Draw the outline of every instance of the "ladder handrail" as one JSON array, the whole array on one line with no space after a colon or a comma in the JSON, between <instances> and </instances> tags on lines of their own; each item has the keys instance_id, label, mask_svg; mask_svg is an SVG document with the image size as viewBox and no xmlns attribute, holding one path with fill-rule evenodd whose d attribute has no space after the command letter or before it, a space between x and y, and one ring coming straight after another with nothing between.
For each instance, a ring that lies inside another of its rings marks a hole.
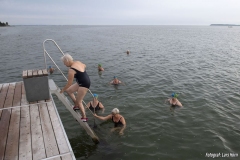
<instances>
[{"instance_id":1,"label":"ladder handrail","mask_svg":"<svg viewBox=\"0 0 240 160\"><path fill-rule=\"evenodd\" d=\"M64 53L56 42L52 39L46 39L43 43L44 54L45 66L47 70L46 55L47 53L47 55L51 60L57 68L61 73L66 80L68 81L68 80L64 74L60 69L56 63L54 61L48 52L46 51L45 46L45 42L50 41L52 41L56 46L62 54L64 57L65 54ZM91 91L88 89L88 90L92 96L93 97L94 97ZM83 102L85 103L84 100Z\"/></svg>"}]
</instances>

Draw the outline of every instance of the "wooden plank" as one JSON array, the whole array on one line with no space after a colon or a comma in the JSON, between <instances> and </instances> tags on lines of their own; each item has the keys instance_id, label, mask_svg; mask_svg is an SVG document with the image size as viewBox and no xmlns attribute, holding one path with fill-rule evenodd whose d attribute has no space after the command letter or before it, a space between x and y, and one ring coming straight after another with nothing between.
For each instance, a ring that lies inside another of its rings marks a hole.
<instances>
[{"instance_id":1,"label":"wooden plank","mask_svg":"<svg viewBox=\"0 0 240 160\"><path fill-rule=\"evenodd\" d=\"M47 69L43 69L43 74L44 76L48 76L48 74Z\"/></svg>"},{"instance_id":2,"label":"wooden plank","mask_svg":"<svg viewBox=\"0 0 240 160\"><path fill-rule=\"evenodd\" d=\"M5 100L7 95L7 92L9 87L9 83L6 83L2 85L0 95L0 109L4 107ZM0 110L0 117L1 119L2 111L2 110Z\"/></svg>"},{"instance_id":3,"label":"wooden plank","mask_svg":"<svg viewBox=\"0 0 240 160\"><path fill-rule=\"evenodd\" d=\"M22 107L20 113L21 111L20 122L20 129L19 146L19 160L27 160L25 159L31 160L32 158L31 142L30 125L30 120L29 107ZM22 94L21 105L27 105L28 103L26 99L26 95L24 87L24 85L22 82Z\"/></svg>"},{"instance_id":4,"label":"wooden plank","mask_svg":"<svg viewBox=\"0 0 240 160\"><path fill-rule=\"evenodd\" d=\"M13 109L12 110L11 118L10 122L8 135L6 149L5 154L5 158L3 159L10 160L18 160L18 151L19 133L20 115L20 108L15 108ZM20 105L21 97L21 90L22 84L20 83L16 83L15 91L14 93L13 106L18 106Z\"/></svg>"},{"instance_id":5,"label":"wooden plank","mask_svg":"<svg viewBox=\"0 0 240 160\"><path fill-rule=\"evenodd\" d=\"M42 70L38 70L38 76L43 76L43 71Z\"/></svg>"},{"instance_id":6,"label":"wooden plank","mask_svg":"<svg viewBox=\"0 0 240 160\"><path fill-rule=\"evenodd\" d=\"M10 119L11 113L11 109L5 109L7 110L3 110L2 113L0 124L0 137L1 141L0 142L0 160L3 160L4 158L4 156L7 138L9 126ZM10 83L9 86L5 102L3 107L6 108L11 107L12 105L14 89L15 89L15 83Z\"/></svg>"},{"instance_id":7,"label":"wooden plank","mask_svg":"<svg viewBox=\"0 0 240 160\"><path fill-rule=\"evenodd\" d=\"M33 77L37 77L38 75L38 70L34 70L32 71Z\"/></svg>"},{"instance_id":8,"label":"wooden plank","mask_svg":"<svg viewBox=\"0 0 240 160\"><path fill-rule=\"evenodd\" d=\"M61 156L61 159L64 160L72 160L73 159L71 155L70 154L68 155Z\"/></svg>"},{"instance_id":9,"label":"wooden plank","mask_svg":"<svg viewBox=\"0 0 240 160\"><path fill-rule=\"evenodd\" d=\"M24 70L22 76L22 78L27 78L27 70Z\"/></svg>"},{"instance_id":10,"label":"wooden plank","mask_svg":"<svg viewBox=\"0 0 240 160\"><path fill-rule=\"evenodd\" d=\"M51 160L61 160L61 158L59 157L54 157L56 158L51 158Z\"/></svg>"},{"instance_id":11,"label":"wooden plank","mask_svg":"<svg viewBox=\"0 0 240 160\"><path fill-rule=\"evenodd\" d=\"M13 106L20 106L21 105L22 91L22 82L17 82L16 85L15 89L13 102Z\"/></svg>"},{"instance_id":12,"label":"wooden plank","mask_svg":"<svg viewBox=\"0 0 240 160\"><path fill-rule=\"evenodd\" d=\"M25 90L24 83L22 83L22 93L21 98L22 96L21 101L21 105L25 105L29 104L29 103L26 98L26 94Z\"/></svg>"},{"instance_id":13,"label":"wooden plank","mask_svg":"<svg viewBox=\"0 0 240 160\"><path fill-rule=\"evenodd\" d=\"M68 146L66 138L65 138L63 129L61 127L56 111L53 105L53 103L48 103L47 106L48 104L48 109L52 123L54 131L56 138L56 139L60 153L61 154L69 152L70 150Z\"/></svg>"},{"instance_id":14,"label":"wooden plank","mask_svg":"<svg viewBox=\"0 0 240 160\"><path fill-rule=\"evenodd\" d=\"M34 76L33 75L32 70L28 70L28 76L26 77L30 78Z\"/></svg>"},{"instance_id":15,"label":"wooden plank","mask_svg":"<svg viewBox=\"0 0 240 160\"><path fill-rule=\"evenodd\" d=\"M13 83L10 83L9 86L7 96L5 100L4 107L5 108L12 107L13 102L13 98L15 86L17 84Z\"/></svg>"},{"instance_id":16,"label":"wooden plank","mask_svg":"<svg viewBox=\"0 0 240 160\"><path fill-rule=\"evenodd\" d=\"M45 150L43 137L42 132L40 117L39 110L39 106L35 104L30 104L31 123L31 128L32 140L32 144L38 144L36 145L32 145L33 160L41 159L46 158L46 155Z\"/></svg>"},{"instance_id":17,"label":"wooden plank","mask_svg":"<svg viewBox=\"0 0 240 160\"><path fill-rule=\"evenodd\" d=\"M47 157L56 156L54 155L59 155L58 145L57 147L57 145L55 136L53 130L52 124L49 116L48 109L46 104L40 104L39 110L40 112L40 114L42 125L43 134L45 147L46 151ZM46 102L44 101L38 101L41 102Z\"/></svg>"}]
</instances>

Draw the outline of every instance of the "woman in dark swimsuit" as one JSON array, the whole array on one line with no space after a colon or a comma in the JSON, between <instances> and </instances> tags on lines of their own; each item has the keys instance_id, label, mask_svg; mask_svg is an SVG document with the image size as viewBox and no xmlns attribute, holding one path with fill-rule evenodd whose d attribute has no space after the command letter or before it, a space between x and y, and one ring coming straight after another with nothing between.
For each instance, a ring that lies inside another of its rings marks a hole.
<instances>
[{"instance_id":1,"label":"woman in dark swimsuit","mask_svg":"<svg viewBox=\"0 0 240 160\"><path fill-rule=\"evenodd\" d=\"M93 94L93 100L88 103L86 107L93 111L97 111L101 109L104 109L104 107L100 101L98 101L98 95L97 94Z\"/></svg>"},{"instance_id":2,"label":"woman in dark swimsuit","mask_svg":"<svg viewBox=\"0 0 240 160\"><path fill-rule=\"evenodd\" d=\"M68 54L66 54L61 58L65 66L69 67L68 76L68 81L64 88L60 91L60 93L67 92L73 101L75 105L73 109L75 109L79 108L82 114L82 116L81 120L84 122L88 121L87 120L84 107L83 106L82 102L90 86L90 80L88 75L86 71L86 65L79 61L73 61L73 58ZM73 84L73 79L75 78L77 83ZM77 99L74 94L76 91L77 93Z\"/></svg>"},{"instance_id":3,"label":"woman in dark swimsuit","mask_svg":"<svg viewBox=\"0 0 240 160\"><path fill-rule=\"evenodd\" d=\"M119 128L120 126L120 130L119 134L122 135L123 135L123 131L125 130L126 126L126 122L123 116L119 114L119 110L116 108L115 107L112 111L112 113L107 116L103 117L104 116L99 116L95 114L93 115L96 117L101 120L112 120L113 124L114 122L114 127L116 127L112 130L115 130Z\"/></svg>"}]
</instances>

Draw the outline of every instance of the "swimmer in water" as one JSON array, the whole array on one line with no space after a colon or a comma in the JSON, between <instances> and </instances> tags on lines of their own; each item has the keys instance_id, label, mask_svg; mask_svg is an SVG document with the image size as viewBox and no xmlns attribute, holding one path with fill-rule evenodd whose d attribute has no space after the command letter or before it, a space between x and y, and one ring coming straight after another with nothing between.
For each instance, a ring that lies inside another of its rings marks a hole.
<instances>
[{"instance_id":1,"label":"swimmer in water","mask_svg":"<svg viewBox=\"0 0 240 160\"><path fill-rule=\"evenodd\" d=\"M53 73L55 69L50 66L49 66L48 70L51 75Z\"/></svg>"},{"instance_id":2,"label":"swimmer in water","mask_svg":"<svg viewBox=\"0 0 240 160\"><path fill-rule=\"evenodd\" d=\"M114 78L110 83L111 84L116 85L121 84L123 83L119 80L118 79L115 75Z\"/></svg>"},{"instance_id":3,"label":"swimmer in water","mask_svg":"<svg viewBox=\"0 0 240 160\"><path fill-rule=\"evenodd\" d=\"M179 94L173 93L172 92L171 99L170 97L167 101L172 105L170 106L174 106L172 107L176 106L183 107L180 101L177 99L178 95Z\"/></svg>"},{"instance_id":4,"label":"swimmer in water","mask_svg":"<svg viewBox=\"0 0 240 160\"><path fill-rule=\"evenodd\" d=\"M104 69L101 64L98 64L98 71L104 71Z\"/></svg>"},{"instance_id":5,"label":"swimmer in water","mask_svg":"<svg viewBox=\"0 0 240 160\"><path fill-rule=\"evenodd\" d=\"M130 51L128 50L125 52L128 54L130 54Z\"/></svg>"},{"instance_id":6,"label":"swimmer in water","mask_svg":"<svg viewBox=\"0 0 240 160\"><path fill-rule=\"evenodd\" d=\"M98 95L97 94L93 94L93 100L88 103L86 107L87 108L88 108L93 111L97 111L101 109L104 109L104 107L100 101L98 99Z\"/></svg>"},{"instance_id":7,"label":"swimmer in water","mask_svg":"<svg viewBox=\"0 0 240 160\"><path fill-rule=\"evenodd\" d=\"M107 120L112 120L112 121L114 124L114 129L113 127L112 131L116 131L114 130L120 129L119 135L120 134L121 135L125 134L122 132L125 130L126 126L126 122L123 116L119 114L119 110L116 108L115 107L112 111L112 113L107 116L103 117L104 116L99 116L95 114L93 115L97 118L104 121Z\"/></svg>"}]
</instances>

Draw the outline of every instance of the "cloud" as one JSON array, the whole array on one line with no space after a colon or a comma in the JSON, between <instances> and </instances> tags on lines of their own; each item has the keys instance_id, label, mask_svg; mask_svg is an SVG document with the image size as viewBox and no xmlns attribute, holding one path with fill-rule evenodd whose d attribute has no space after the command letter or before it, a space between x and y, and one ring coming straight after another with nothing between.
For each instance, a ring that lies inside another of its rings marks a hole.
<instances>
[{"instance_id":1,"label":"cloud","mask_svg":"<svg viewBox=\"0 0 240 160\"><path fill-rule=\"evenodd\" d=\"M72 0L66 1L62 0L56 1L57 0L49 1L45 0L37 1L23 0L19 1L13 0L2 0L0 7L0 21L9 21L10 25L12 23L17 24L21 21L21 24L70 24L85 24L89 25L98 24L148 24L146 25L155 24L207 24L213 21L218 22L235 23L239 23L240 10L238 8L240 5L240 0L150 0L146 1L132 0L123 0L119 1L105 0L98 1L92 0Z\"/></svg>"}]
</instances>

